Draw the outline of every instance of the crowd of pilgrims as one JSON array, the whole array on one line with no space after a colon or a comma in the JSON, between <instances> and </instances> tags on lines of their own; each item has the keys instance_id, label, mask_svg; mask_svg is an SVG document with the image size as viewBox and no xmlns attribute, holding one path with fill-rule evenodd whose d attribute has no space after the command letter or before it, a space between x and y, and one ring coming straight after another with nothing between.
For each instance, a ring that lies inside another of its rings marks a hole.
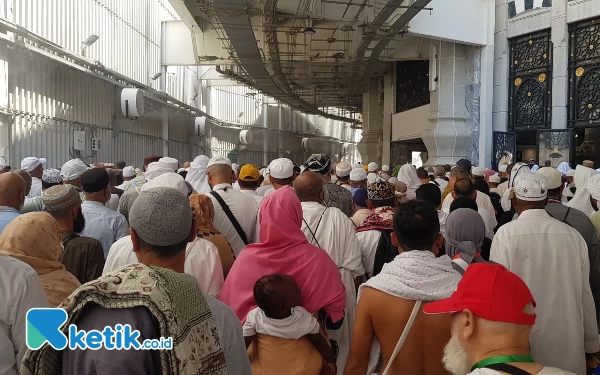
<instances>
[{"instance_id":1,"label":"crowd of pilgrims","mask_svg":"<svg viewBox=\"0 0 600 375\"><path fill-rule=\"evenodd\" d=\"M301 167L282 157L261 168L248 164L236 166L228 158L199 156L181 165L177 159L149 155L140 170L123 163L90 165L72 158L59 169L45 168L46 158L25 157L18 170L0 164L0 374L232 374L239 375L494 374L587 375L600 364L598 323L600 319L600 211L600 176L589 160L573 169L567 163L539 168L533 160L511 164L504 159L495 171L471 165L469 160L426 169L407 164L396 167L333 162L326 154L313 154ZM26 349L26 311L36 307L62 307L69 315L63 331L71 324L87 331L125 323L140 332L140 340L173 337L173 350L56 350L47 344L36 350Z\"/></svg>"}]
</instances>

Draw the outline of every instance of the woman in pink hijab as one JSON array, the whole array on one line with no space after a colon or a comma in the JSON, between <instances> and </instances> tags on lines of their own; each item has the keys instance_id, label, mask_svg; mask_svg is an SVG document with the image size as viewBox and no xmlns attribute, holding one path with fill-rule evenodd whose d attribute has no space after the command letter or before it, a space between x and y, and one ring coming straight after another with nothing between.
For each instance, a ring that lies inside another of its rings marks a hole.
<instances>
[{"instance_id":1,"label":"woman in pink hijab","mask_svg":"<svg viewBox=\"0 0 600 375\"><path fill-rule=\"evenodd\" d=\"M234 263L220 292L219 299L233 309L243 323L249 311L257 307L253 295L254 284L263 276L274 274L286 274L293 277L302 293L302 306L311 313L323 310L334 324L342 319L346 301L346 292L336 265L325 251L310 244L301 230L303 213L300 201L291 187L286 186L269 195L262 202L260 212L260 242L246 246Z\"/></svg>"}]
</instances>

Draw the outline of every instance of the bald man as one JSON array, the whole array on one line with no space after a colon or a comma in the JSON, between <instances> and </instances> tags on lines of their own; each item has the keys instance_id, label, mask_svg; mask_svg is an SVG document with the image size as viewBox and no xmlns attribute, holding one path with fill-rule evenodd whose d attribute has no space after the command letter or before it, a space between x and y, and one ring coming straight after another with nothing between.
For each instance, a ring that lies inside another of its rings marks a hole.
<instances>
[{"instance_id":1,"label":"bald man","mask_svg":"<svg viewBox=\"0 0 600 375\"><path fill-rule=\"evenodd\" d=\"M254 198L233 188L232 186L233 178L233 172L231 163L228 159L221 157L213 157L208 164L208 181L212 189L211 193L207 194L211 199L213 203L215 213L213 221L214 226L227 238L236 256L238 256L244 247L248 244L254 242L259 204ZM232 215L231 219L227 214L228 209Z\"/></svg>"},{"instance_id":2,"label":"bald man","mask_svg":"<svg viewBox=\"0 0 600 375\"><path fill-rule=\"evenodd\" d=\"M324 198L323 181L321 175L311 171L307 171L299 175L294 182L294 188L301 202L303 211L303 220L302 229L308 240L312 244L325 250L336 264L341 274L342 281L346 289L346 313L344 321L340 329L328 332L330 337L338 342L339 352L336 363L338 369L344 368L349 351L357 301L356 293L365 272L362 263L360 247L355 232L354 224L341 210L335 207L327 207L323 206Z\"/></svg>"},{"instance_id":3,"label":"bald man","mask_svg":"<svg viewBox=\"0 0 600 375\"><path fill-rule=\"evenodd\" d=\"M18 174L13 172L9 172L0 174L0 233L5 227L5 226L18 216L19 216L19 212L24 203L26 194L26 183L22 177ZM25 172L28 175L29 177L29 173Z\"/></svg>"},{"instance_id":4,"label":"bald man","mask_svg":"<svg viewBox=\"0 0 600 375\"><path fill-rule=\"evenodd\" d=\"M32 178L30 174L26 171L22 169L16 169L11 172L18 174L25 182L26 184L26 189L25 193L27 197L31 189L32 183Z\"/></svg>"}]
</instances>

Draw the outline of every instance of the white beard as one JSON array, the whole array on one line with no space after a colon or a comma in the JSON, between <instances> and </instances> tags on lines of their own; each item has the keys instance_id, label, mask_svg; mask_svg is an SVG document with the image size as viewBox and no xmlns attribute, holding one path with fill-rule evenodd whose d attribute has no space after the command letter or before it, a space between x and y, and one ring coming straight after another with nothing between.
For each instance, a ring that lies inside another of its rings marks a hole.
<instances>
[{"instance_id":1,"label":"white beard","mask_svg":"<svg viewBox=\"0 0 600 375\"><path fill-rule=\"evenodd\" d=\"M443 363L445 367L448 371L454 375L466 375L470 373L471 367L467 354L462 347L460 343L457 338L453 335L449 341L446 345L444 349L443 358Z\"/></svg>"}]
</instances>

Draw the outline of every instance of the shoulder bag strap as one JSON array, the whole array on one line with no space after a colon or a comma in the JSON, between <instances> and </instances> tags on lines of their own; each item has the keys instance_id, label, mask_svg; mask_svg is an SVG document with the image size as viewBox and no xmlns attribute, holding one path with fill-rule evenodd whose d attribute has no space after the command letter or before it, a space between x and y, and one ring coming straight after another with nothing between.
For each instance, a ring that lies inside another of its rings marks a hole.
<instances>
[{"instance_id":1,"label":"shoulder bag strap","mask_svg":"<svg viewBox=\"0 0 600 375\"><path fill-rule=\"evenodd\" d=\"M530 373L521 369L506 363L500 363L496 364L492 364L484 367L512 375L531 375Z\"/></svg>"},{"instance_id":2,"label":"shoulder bag strap","mask_svg":"<svg viewBox=\"0 0 600 375\"><path fill-rule=\"evenodd\" d=\"M325 212L326 212L328 208L326 208L321 215L316 227L314 231L311 229L309 225L303 217L303 220L312 236L313 237L311 243L314 241L316 242L317 247L321 248L321 247L316 238L316 234Z\"/></svg>"},{"instance_id":3,"label":"shoulder bag strap","mask_svg":"<svg viewBox=\"0 0 600 375\"><path fill-rule=\"evenodd\" d=\"M389 372L394 361L402 348L411 329L417 314L421 307L422 301L416 301L408 321L401 335L384 371L381 375L387 375Z\"/></svg>"},{"instance_id":4,"label":"shoulder bag strap","mask_svg":"<svg viewBox=\"0 0 600 375\"><path fill-rule=\"evenodd\" d=\"M249 244L247 237L244 231L238 221L235 217L231 211L229 207L218 193L214 191L209 192L219 203L225 213L238 234L240 238L241 238L245 245Z\"/></svg>"}]
</instances>

